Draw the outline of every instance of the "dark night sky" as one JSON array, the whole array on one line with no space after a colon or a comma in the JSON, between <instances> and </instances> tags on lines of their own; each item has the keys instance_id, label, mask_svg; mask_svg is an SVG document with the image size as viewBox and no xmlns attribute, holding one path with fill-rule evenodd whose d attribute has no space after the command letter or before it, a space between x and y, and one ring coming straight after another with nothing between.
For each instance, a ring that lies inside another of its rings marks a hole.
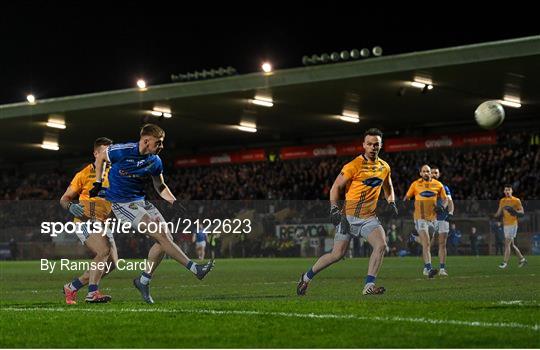
<instances>
[{"instance_id":1,"label":"dark night sky","mask_svg":"<svg viewBox=\"0 0 540 350\"><path fill-rule=\"evenodd\" d=\"M144 77L149 84L168 83L170 74L229 66L237 68L240 74L257 71L261 62L267 59L278 69L302 66L301 59L302 55L381 45L385 55L446 47L539 34L539 30L525 30L502 28L490 31L458 30L450 31L446 28L415 28L411 26L391 27L369 24L359 25L360 20L346 19L331 21L321 18L306 20L298 16L285 18L227 17L195 17L161 9L140 9L131 13L110 12L106 15L94 13L81 9L44 16L37 7L20 7L18 16L1 14L0 37L3 52L0 56L1 81L0 104L24 101L27 93L33 92L38 99L133 87L137 77Z\"/></svg>"}]
</instances>

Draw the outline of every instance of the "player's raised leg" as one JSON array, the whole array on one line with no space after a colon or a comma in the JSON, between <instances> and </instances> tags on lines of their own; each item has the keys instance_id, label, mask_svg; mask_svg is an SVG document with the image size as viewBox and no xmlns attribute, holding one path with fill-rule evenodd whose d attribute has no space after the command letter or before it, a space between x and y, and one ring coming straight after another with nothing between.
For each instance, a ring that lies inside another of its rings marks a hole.
<instances>
[{"instance_id":1,"label":"player's raised leg","mask_svg":"<svg viewBox=\"0 0 540 350\"><path fill-rule=\"evenodd\" d=\"M299 282L297 288L297 295L305 295L310 282L315 276L315 275L329 266L342 259L345 255L348 249L349 244L351 237L347 234L343 234L339 232L336 232L336 236L334 239L334 244L331 252L326 254L322 255L310 269L306 272L302 274Z\"/></svg>"}]
</instances>

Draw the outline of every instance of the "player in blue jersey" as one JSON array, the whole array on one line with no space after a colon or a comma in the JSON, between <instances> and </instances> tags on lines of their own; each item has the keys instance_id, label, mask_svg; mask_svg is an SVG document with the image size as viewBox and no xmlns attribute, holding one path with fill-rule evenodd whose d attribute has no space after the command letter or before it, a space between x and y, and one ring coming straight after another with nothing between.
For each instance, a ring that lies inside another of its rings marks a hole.
<instances>
[{"instance_id":1,"label":"player in blue jersey","mask_svg":"<svg viewBox=\"0 0 540 350\"><path fill-rule=\"evenodd\" d=\"M193 236L193 241L195 244L196 248L196 252L199 260L203 260L205 256L205 251L207 240L207 234L204 227L203 227L194 235Z\"/></svg>"},{"instance_id":2,"label":"player in blue jersey","mask_svg":"<svg viewBox=\"0 0 540 350\"><path fill-rule=\"evenodd\" d=\"M147 228L143 233L157 242L149 250L147 269L141 272L141 276L133 280L134 285L140 292L144 301L148 303L154 303L153 299L150 295L149 285L153 273L166 254L180 263L193 273L199 279L203 279L212 268L214 264L213 260L203 265L199 265L190 260L181 249L174 242L171 234L166 227L164 218L158 210L149 202L145 200L145 193L144 188L150 177L154 187L161 197L173 205L181 207L172 193L164 182L162 162L158 154L163 148L165 133L159 126L151 124L145 124L140 131L140 140L136 142L110 145L105 152L99 153L96 163L96 181L90 192L90 197L104 194L105 198L112 204L112 211L119 220L130 222L133 228ZM109 162L111 166L108 177L109 188L102 192L103 162ZM157 230L150 230L149 223L156 223Z\"/></svg>"},{"instance_id":3,"label":"player in blue jersey","mask_svg":"<svg viewBox=\"0 0 540 350\"><path fill-rule=\"evenodd\" d=\"M448 276L446 269L446 263L447 251L446 246L449 230L449 222L453 216L454 210L454 205L449 187L443 184L444 189L448 198L444 201L438 197L437 204L437 210L436 208L437 215L435 228L435 234L438 234L438 242L439 246L438 253L440 266L439 275L442 276ZM435 166L431 166L431 174L434 179L439 180L441 173L439 168Z\"/></svg>"}]
</instances>

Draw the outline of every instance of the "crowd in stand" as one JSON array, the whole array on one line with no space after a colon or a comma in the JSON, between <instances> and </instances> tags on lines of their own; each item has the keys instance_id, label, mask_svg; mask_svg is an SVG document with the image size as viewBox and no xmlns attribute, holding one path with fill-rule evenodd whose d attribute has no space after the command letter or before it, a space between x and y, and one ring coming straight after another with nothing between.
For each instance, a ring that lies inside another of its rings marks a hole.
<instances>
[{"instance_id":1,"label":"crowd in stand","mask_svg":"<svg viewBox=\"0 0 540 350\"><path fill-rule=\"evenodd\" d=\"M397 196L402 198L411 182L418 178L418 169L423 164L437 165L442 173L441 180L451 188L456 199L481 200L497 199L501 197L502 186L510 182L514 187L516 196L527 199L535 199L540 197L540 146L531 143L532 134L527 132L503 133L498 136L498 145L472 148L444 148L433 150L410 152L388 153L381 152L380 156L388 162L392 169L392 177ZM282 161L271 161L174 169L170 168L165 171L166 181L170 188L183 199L198 200L241 200L245 199L298 200L328 199L331 185L341 169L352 157L327 157ZM72 175L58 169L52 172L18 174L20 173L4 174L0 179L0 199L58 199L69 184Z\"/></svg>"}]
</instances>

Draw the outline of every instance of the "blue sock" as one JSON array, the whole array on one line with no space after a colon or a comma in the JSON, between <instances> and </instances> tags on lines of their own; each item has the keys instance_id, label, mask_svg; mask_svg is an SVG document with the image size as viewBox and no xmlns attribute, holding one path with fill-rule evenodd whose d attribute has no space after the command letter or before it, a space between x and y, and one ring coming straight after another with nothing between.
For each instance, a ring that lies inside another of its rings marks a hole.
<instances>
[{"instance_id":1,"label":"blue sock","mask_svg":"<svg viewBox=\"0 0 540 350\"><path fill-rule=\"evenodd\" d=\"M366 284L370 283L374 283L376 278L376 277L371 275L367 275L366 278L365 282Z\"/></svg>"},{"instance_id":2,"label":"blue sock","mask_svg":"<svg viewBox=\"0 0 540 350\"><path fill-rule=\"evenodd\" d=\"M190 260L186 266L187 269L191 271L191 272L195 274L197 273L197 269L196 268L197 264L196 264L192 261Z\"/></svg>"},{"instance_id":3,"label":"blue sock","mask_svg":"<svg viewBox=\"0 0 540 350\"><path fill-rule=\"evenodd\" d=\"M90 293L94 292L98 290L98 285L96 284L89 284L88 288L88 292Z\"/></svg>"},{"instance_id":4,"label":"blue sock","mask_svg":"<svg viewBox=\"0 0 540 350\"><path fill-rule=\"evenodd\" d=\"M310 281L316 274L312 269L311 267L307 273L306 272L306 276Z\"/></svg>"},{"instance_id":5,"label":"blue sock","mask_svg":"<svg viewBox=\"0 0 540 350\"><path fill-rule=\"evenodd\" d=\"M445 265L446 267L445 263L440 263L440 269L445 269Z\"/></svg>"},{"instance_id":6,"label":"blue sock","mask_svg":"<svg viewBox=\"0 0 540 350\"><path fill-rule=\"evenodd\" d=\"M82 288L83 287L83 283L77 278L75 278L71 283L71 287L72 287L76 290L78 290Z\"/></svg>"},{"instance_id":7,"label":"blue sock","mask_svg":"<svg viewBox=\"0 0 540 350\"><path fill-rule=\"evenodd\" d=\"M425 267L427 270L431 270L432 268L432 267L431 263L427 263L426 262Z\"/></svg>"}]
</instances>

